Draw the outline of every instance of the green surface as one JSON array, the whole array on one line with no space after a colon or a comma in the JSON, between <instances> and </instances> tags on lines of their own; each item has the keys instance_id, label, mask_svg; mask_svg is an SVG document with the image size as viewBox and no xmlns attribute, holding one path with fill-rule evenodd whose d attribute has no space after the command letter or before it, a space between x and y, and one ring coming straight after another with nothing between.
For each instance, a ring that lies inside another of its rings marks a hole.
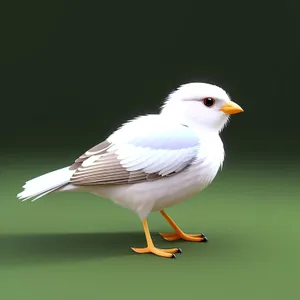
<instances>
[{"instance_id":1,"label":"green surface","mask_svg":"<svg viewBox=\"0 0 300 300\"><path fill-rule=\"evenodd\" d=\"M210 241L205 244L182 242L166 242L156 233L170 231L169 226L159 214L150 214L149 223L155 243L158 247L180 246L184 252L175 260L159 258L153 255L140 255L132 253L129 246L143 246L145 242L141 224L134 214L107 201L88 194L63 193L49 195L33 203L22 203L14 197L25 180L63 165L49 162L43 165L38 160L35 164L15 162L4 169L0 175L1 183L0 232L0 286L0 299L8 300L13 299L117 299L121 298L136 299L221 299L299 299L298 283L300 263L299 259L300 247L299 235L300 223L299 212L300 206L298 176L292 169L286 169L284 174L267 166L271 171L259 171L253 166L226 167L214 183L199 196L177 205L167 211L176 222L187 232L193 233L204 232Z\"/></svg>"}]
</instances>

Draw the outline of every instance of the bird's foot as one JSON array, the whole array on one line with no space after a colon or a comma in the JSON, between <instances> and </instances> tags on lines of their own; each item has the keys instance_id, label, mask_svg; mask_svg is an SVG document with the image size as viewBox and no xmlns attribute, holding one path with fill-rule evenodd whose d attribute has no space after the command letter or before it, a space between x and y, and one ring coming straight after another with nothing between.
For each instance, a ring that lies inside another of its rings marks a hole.
<instances>
[{"instance_id":1,"label":"bird's foot","mask_svg":"<svg viewBox=\"0 0 300 300\"><path fill-rule=\"evenodd\" d=\"M147 253L151 253L161 257L170 258L176 258L175 252L176 253L182 253L182 251L180 248L164 249L160 249L153 246L149 246L145 248L130 248L135 252L141 254Z\"/></svg>"},{"instance_id":2,"label":"bird's foot","mask_svg":"<svg viewBox=\"0 0 300 300\"><path fill-rule=\"evenodd\" d=\"M208 241L204 234L187 234L182 232L178 233L174 232L176 233L160 233L160 234L165 240L169 241L173 241L181 239L184 240L192 242L206 242Z\"/></svg>"}]
</instances>

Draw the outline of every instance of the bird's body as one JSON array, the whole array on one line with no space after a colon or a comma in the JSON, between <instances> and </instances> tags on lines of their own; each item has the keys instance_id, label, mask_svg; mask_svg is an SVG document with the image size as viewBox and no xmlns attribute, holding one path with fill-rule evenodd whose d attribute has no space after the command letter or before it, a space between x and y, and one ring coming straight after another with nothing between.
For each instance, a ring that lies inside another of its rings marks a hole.
<instances>
[{"instance_id":1,"label":"bird's body","mask_svg":"<svg viewBox=\"0 0 300 300\"><path fill-rule=\"evenodd\" d=\"M148 251L161 256L169 256L175 251L162 253L158 250L149 250L149 238L147 231L146 218L150 212L160 211L179 235L172 220L165 214L164 209L188 198L199 192L212 182L223 163L224 157L224 149L219 133L228 121L228 111L235 113L242 111L240 107L230 101L225 91L218 87L200 83L194 83L183 86L170 95L159 114L141 116L124 124L104 141L86 152L77 159L73 165L41 176L27 182L18 197L25 200L35 197L39 198L53 191L85 191L111 200L116 203L137 213L143 222L148 244ZM137 252L144 253L146 249L133 249ZM200 235L197 241L203 241L205 237ZM209 99L213 99L213 106ZM197 239L191 236L190 240Z\"/></svg>"},{"instance_id":2,"label":"bird's body","mask_svg":"<svg viewBox=\"0 0 300 300\"><path fill-rule=\"evenodd\" d=\"M223 161L224 155L223 145L219 136L209 137L208 145L214 145L213 149L205 148L206 140L202 137L203 144L196 153L194 161L187 167L183 171L173 175L164 177L159 180L152 180L138 183L128 186L128 184L115 186L117 185L104 186L98 185L86 188L93 193L105 198L111 199L118 204L136 212L142 220L146 218L151 211L158 211L171 206L181 201L186 199L199 192L209 184L214 178Z\"/></svg>"}]
</instances>

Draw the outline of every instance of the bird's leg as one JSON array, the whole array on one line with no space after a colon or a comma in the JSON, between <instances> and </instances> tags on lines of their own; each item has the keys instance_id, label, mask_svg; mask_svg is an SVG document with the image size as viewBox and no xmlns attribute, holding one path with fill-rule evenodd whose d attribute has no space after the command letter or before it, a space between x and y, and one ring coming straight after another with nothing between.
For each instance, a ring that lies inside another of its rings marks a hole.
<instances>
[{"instance_id":1,"label":"bird's leg","mask_svg":"<svg viewBox=\"0 0 300 300\"><path fill-rule=\"evenodd\" d=\"M202 234L188 234L184 233L168 215L162 210L160 212L162 215L164 217L174 230L176 232L172 233L160 233L160 234L164 239L168 241L172 241L182 239L187 241L196 242L207 242L207 241L206 237Z\"/></svg>"},{"instance_id":2,"label":"bird's leg","mask_svg":"<svg viewBox=\"0 0 300 300\"><path fill-rule=\"evenodd\" d=\"M148 226L146 218L142 223L143 223L143 226L146 238L147 243L147 247L145 248L133 248L131 249L137 253L152 253L158 256L169 258L176 258L175 254L173 253L181 253L181 249L180 248L164 249L160 249L155 247L152 240L150 232Z\"/></svg>"}]
</instances>

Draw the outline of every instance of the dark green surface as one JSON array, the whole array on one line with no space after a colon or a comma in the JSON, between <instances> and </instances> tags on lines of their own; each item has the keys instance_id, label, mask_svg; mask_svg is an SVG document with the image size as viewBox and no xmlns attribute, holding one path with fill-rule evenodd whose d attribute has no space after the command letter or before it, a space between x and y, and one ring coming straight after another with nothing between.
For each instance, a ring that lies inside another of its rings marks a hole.
<instances>
[{"instance_id":1,"label":"dark green surface","mask_svg":"<svg viewBox=\"0 0 300 300\"><path fill-rule=\"evenodd\" d=\"M299 198L300 189L295 171L286 167L284 177L279 170L263 171L252 165L227 166L212 185L201 194L168 210L170 214L187 233L205 232L210 242L206 244L163 241L157 233L169 231L169 227L159 214L151 214L149 224L156 245L160 247L180 246L184 252L175 260L165 259L150 255L140 255L130 252L130 246L143 246L145 242L141 224L134 214L107 201L88 194L63 193L49 195L33 203L22 203L14 197L24 180L63 165L59 162L37 166L42 160L37 158L36 164L22 163L11 163L1 175L0 245L1 282L0 299L115 299L129 297L133 299L149 299L158 298L181 299L185 297L208 299L279 299L285 298L298 300L299 262L300 243L298 238L300 225L299 212L300 207Z\"/></svg>"}]
</instances>

